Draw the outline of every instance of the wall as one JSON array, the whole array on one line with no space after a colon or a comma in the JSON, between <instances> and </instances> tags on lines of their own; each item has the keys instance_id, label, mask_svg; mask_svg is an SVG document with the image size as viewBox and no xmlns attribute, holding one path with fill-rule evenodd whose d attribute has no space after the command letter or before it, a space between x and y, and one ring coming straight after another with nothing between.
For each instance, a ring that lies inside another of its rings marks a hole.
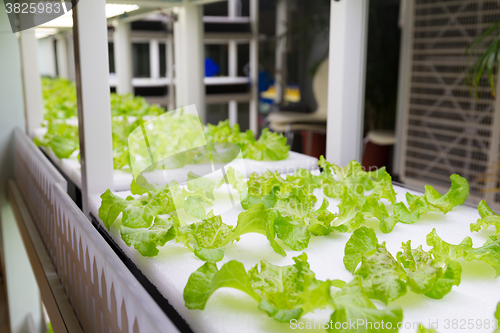
<instances>
[{"instance_id":1,"label":"wall","mask_svg":"<svg viewBox=\"0 0 500 333\"><path fill-rule=\"evenodd\" d=\"M40 327L41 309L39 299L39 291L16 223L10 206L6 199L6 179L13 177L13 153L12 134L15 127L25 128L20 59L17 36L12 33L6 12L0 9L0 209L1 239L4 262L6 270L5 277L9 302L9 312L11 331L15 333L27 331L26 319L30 312L36 324Z\"/></svg>"}]
</instances>

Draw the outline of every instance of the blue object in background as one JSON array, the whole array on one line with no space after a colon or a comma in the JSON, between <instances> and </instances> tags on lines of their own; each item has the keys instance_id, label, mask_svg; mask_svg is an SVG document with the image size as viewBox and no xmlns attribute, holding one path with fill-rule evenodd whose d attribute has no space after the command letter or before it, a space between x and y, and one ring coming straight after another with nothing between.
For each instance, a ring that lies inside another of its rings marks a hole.
<instances>
[{"instance_id":1,"label":"blue object in background","mask_svg":"<svg viewBox=\"0 0 500 333\"><path fill-rule=\"evenodd\" d=\"M272 104L275 102L272 100L266 99L261 97L261 93L268 90L270 86L274 85L274 80L272 76L271 76L269 72L260 69L259 74L258 88L259 94L259 98L261 102L268 104Z\"/></svg>"},{"instance_id":2,"label":"blue object in background","mask_svg":"<svg viewBox=\"0 0 500 333\"><path fill-rule=\"evenodd\" d=\"M218 74L219 74L220 68L219 66L212 58L208 57L206 58L205 59L205 77L212 77Z\"/></svg>"}]
</instances>

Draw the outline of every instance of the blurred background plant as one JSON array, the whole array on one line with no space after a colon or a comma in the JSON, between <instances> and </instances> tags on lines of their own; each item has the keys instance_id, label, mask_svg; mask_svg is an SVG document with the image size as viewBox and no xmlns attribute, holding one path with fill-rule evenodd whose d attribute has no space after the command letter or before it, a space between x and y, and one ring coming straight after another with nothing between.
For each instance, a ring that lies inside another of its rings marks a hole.
<instances>
[{"instance_id":1,"label":"blurred background plant","mask_svg":"<svg viewBox=\"0 0 500 333\"><path fill-rule=\"evenodd\" d=\"M486 30L472 42L465 52L471 59L477 56L477 58L469 68L467 78L469 83L473 88L477 97L479 93L478 89L484 79L483 73L487 75L487 80L490 87L492 96L495 97L495 83L498 70L498 65L500 54L500 20Z\"/></svg>"},{"instance_id":2,"label":"blurred background plant","mask_svg":"<svg viewBox=\"0 0 500 333\"><path fill-rule=\"evenodd\" d=\"M500 21L494 23L488 28L471 43L465 52L469 57L470 60L475 59L469 67L467 74L467 82L472 88L477 99L480 93L479 88L489 85L493 98L496 98L496 85L498 70L498 66L500 58ZM484 189L480 192L500 192L500 160L488 167L488 171L477 176L477 181L494 183L496 185Z\"/></svg>"}]
</instances>

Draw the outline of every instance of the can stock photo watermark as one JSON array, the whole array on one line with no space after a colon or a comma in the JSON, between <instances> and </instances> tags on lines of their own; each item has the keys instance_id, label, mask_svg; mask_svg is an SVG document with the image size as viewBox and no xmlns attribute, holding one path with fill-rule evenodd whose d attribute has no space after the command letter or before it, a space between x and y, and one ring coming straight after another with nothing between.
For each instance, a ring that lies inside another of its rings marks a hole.
<instances>
[{"instance_id":1,"label":"can stock photo watermark","mask_svg":"<svg viewBox=\"0 0 500 333\"><path fill-rule=\"evenodd\" d=\"M77 4L79 0L54 0L50 1L46 0L3 0L6 12L8 16L13 34L14 33L19 32L42 25L68 13Z\"/></svg>"}]
</instances>

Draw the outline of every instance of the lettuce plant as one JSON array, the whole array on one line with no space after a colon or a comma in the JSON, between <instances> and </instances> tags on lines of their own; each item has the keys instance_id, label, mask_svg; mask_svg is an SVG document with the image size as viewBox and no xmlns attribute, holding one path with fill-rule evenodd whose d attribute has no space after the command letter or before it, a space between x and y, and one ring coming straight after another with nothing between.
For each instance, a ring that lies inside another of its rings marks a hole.
<instances>
[{"instance_id":1,"label":"lettuce plant","mask_svg":"<svg viewBox=\"0 0 500 333\"><path fill-rule=\"evenodd\" d=\"M385 243L380 244L372 228L362 227L354 231L346 245L343 259L346 269L362 279L362 283L370 298L377 299L385 303L392 301L406 294L408 288L414 292L435 299L440 299L450 292L453 286L458 286L461 281L462 268L458 260L462 259L470 261L475 260L483 261L495 269L497 277L500 273L500 237L493 235L480 247L474 248L470 237L466 237L460 244L454 245L447 243L438 236L434 228L427 236L427 244L433 248L426 252L420 246L412 250L410 241L402 244L402 250L394 257L386 248Z\"/></svg>"},{"instance_id":2,"label":"lettuce plant","mask_svg":"<svg viewBox=\"0 0 500 333\"><path fill-rule=\"evenodd\" d=\"M240 262L233 260L228 262L218 269L215 263L207 262L190 276L184 290L183 296L187 308L203 310L212 294L222 287L237 289L247 294L255 300L259 309L277 321L282 322L289 322L315 310L327 308L334 310L331 316L332 323L356 322L360 320L367 322L390 322L394 329L402 319L402 312L401 308L391 309L380 309L375 306L363 288L360 278L356 278L349 283L339 280L318 280L308 264L306 253L293 258L294 265L280 267L263 260L247 272ZM389 332L398 330L381 330L370 329L366 331L361 329L355 332ZM331 288L336 288L335 292L331 293Z\"/></svg>"}]
</instances>

